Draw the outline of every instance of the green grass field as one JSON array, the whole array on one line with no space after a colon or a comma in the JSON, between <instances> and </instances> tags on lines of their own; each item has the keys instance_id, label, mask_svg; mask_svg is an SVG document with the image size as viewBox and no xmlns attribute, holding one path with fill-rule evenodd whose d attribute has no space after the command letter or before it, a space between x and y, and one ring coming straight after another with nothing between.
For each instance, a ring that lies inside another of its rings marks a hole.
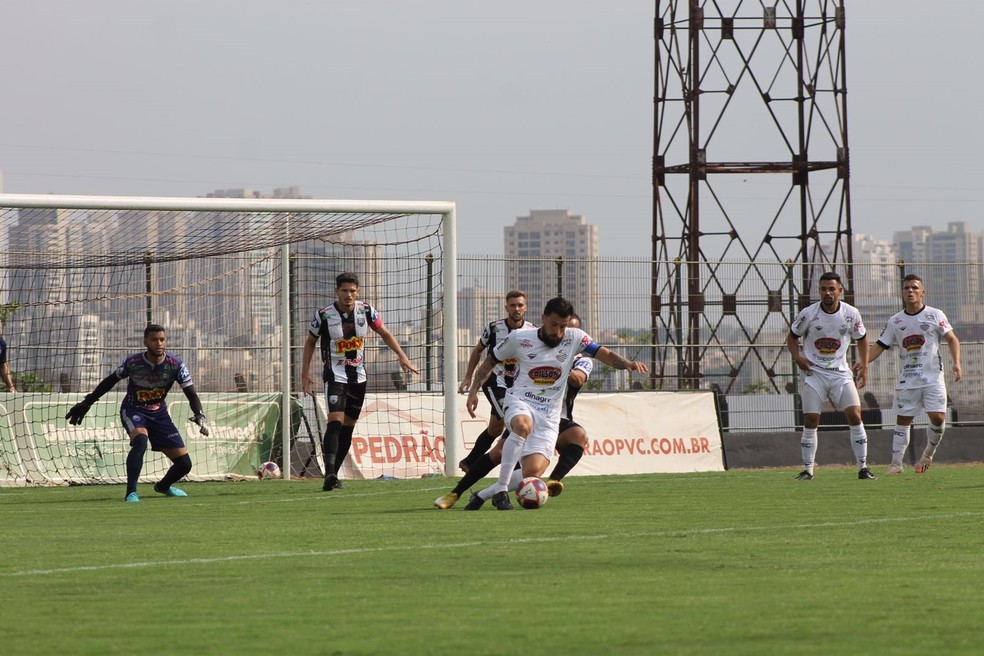
<instances>
[{"instance_id":1,"label":"green grass field","mask_svg":"<svg viewBox=\"0 0 984 656\"><path fill-rule=\"evenodd\" d=\"M0 653L15 654L497 654L977 654L984 581L984 469L939 465L926 474L858 481L853 470L825 468L810 482L793 481L794 470L569 478L565 493L537 511L437 510L432 504L451 479L346 482L346 489L325 494L314 480L184 484L189 499L162 498L142 484L140 504L123 504L121 486L0 490Z\"/></svg>"}]
</instances>

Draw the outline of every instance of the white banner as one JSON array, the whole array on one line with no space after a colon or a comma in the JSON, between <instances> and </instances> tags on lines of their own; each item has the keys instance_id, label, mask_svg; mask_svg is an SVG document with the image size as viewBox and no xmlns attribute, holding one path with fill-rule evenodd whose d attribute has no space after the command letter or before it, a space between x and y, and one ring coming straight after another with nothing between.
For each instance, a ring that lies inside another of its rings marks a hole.
<instances>
[{"instance_id":1,"label":"white banner","mask_svg":"<svg viewBox=\"0 0 984 656\"><path fill-rule=\"evenodd\" d=\"M632 392L613 394L580 393L576 402L575 419L588 433L589 446L571 475L583 475L723 471L723 450L712 392ZM408 410L397 394L369 394L354 434L350 455L342 471L342 478L413 477L446 473L443 418L443 398L438 395L414 400L415 410ZM472 448L475 439L487 425L489 405L482 397L476 419L470 418L465 407L465 396L458 395L459 433L463 438L456 448L451 474L458 475L456 462Z\"/></svg>"}]
</instances>

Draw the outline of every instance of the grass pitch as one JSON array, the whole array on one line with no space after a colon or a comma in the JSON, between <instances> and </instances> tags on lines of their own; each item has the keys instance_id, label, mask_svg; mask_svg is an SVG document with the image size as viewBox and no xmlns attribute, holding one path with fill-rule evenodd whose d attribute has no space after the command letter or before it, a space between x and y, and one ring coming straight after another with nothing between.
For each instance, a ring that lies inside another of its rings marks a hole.
<instances>
[{"instance_id":1,"label":"grass pitch","mask_svg":"<svg viewBox=\"0 0 984 656\"><path fill-rule=\"evenodd\" d=\"M184 484L188 499L164 498L142 484L142 503L124 504L122 486L0 490L0 650L4 654L417 654L496 655L530 652L549 654L977 654L980 650L984 471L978 467L937 466L924 476L910 473L860 482L852 469L819 468L814 482L793 481L795 470L569 478L564 494L537 511L498 512L488 505L479 512L434 509L433 500L452 486L451 479L346 482L346 489L323 494L315 481Z\"/></svg>"}]
</instances>

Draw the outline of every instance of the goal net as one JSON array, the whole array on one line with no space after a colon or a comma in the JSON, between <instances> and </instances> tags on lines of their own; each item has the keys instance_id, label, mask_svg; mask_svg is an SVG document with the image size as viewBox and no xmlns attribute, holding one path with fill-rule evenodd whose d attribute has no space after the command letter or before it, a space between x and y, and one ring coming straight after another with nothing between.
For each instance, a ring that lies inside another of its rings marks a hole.
<instances>
[{"instance_id":1,"label":"goal net","mask_svg":"<svg viewBox=\"0 0 984 656\"><path fill-rule=\"evenodd\" d=\"M421 374L407 377L390 349L371 331L364 350L370 388L342 474L351 478L412 477L445 472L445 426L454 427L455 354L454 299L454 204L441 202L341 201L298 199L141 198L0 194L0 324L16 392L0 392L0 486L124 482L129 441L118 417L125 380L95 404L79 427L65 421L65 413L131 354L143 351L143 327L154 322L167 328L168 349L186 362L213 430L204 438L191 423L187 400L176 384L167 398L170 413L185 440L194 464L189 479L210 480L255 476L259 463L275 459L287 476L322 476L321 436L325 428L325 399L304 397L300 377L303 347L314 312L335 301L335 275L352 271L360 277L360 298L375 308ZM158 481L170 463L160 454L147 451L141 482ZM310 370L321 381L320 349Z\"/></svg>"}]
</instances>

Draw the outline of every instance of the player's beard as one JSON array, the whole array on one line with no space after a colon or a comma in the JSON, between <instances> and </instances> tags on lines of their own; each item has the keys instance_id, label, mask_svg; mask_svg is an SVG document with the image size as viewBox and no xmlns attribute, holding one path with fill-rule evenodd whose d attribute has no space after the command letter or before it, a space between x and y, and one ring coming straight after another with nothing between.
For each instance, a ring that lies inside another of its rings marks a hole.
<instances>
[{"instance_id":1,"label":"player's beard","mask_svg":"<svg viewBox=\"0 0 984 656\"><path fill-rule=\"evenodd\" d=\"M538 337L543 343L552 348L557 346L562 342L562 337L556 337L548 336L541 327L538 331Z\"/></svg>"}]
</instances>

